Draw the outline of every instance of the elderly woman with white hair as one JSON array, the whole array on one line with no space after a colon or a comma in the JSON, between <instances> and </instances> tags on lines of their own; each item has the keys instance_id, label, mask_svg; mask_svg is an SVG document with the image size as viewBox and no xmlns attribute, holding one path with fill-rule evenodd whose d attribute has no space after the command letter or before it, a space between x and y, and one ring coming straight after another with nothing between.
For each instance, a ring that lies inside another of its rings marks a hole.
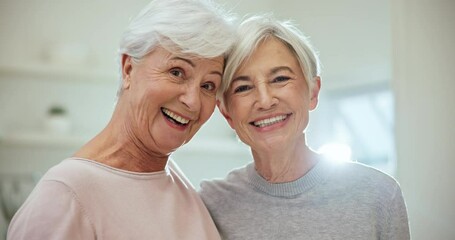
<instances>
[{"instance_id":1,"label":"elderly woman with white hair","mask_svg":"<svg viewBox=\"0 0 455 240\"><path fill-rule=\"evenodd\" d=\"M224 57L234 41L234 30L229 16L211 2L202 0L154 0L131 23L121 38L120 48L121 78L116 107L110 121L104 129L72 156L50 169L42 178L34 190L12 219L7 235L8 239L160 239L220 239L219 235L207 210L193 187L170 158L170 154L189 141L213 113L216 102L216 92L221 84L224 65Z\"/></svg>"},{"instance_id":2,"label":"elderly woman with white hair","mask_svg":"<svg viewBox=\"0 0 455 240\"><path fill-rule=\"evenodd\" d=\"M227 60L224 79L219 97L219 108L229 124L234 129L241 140L250 147L254 162L242 168L234 170L223 180L216 180L202 183L200 193L223 239L262 239L319 239L410 239L406 209L400 187L393 178L375 169L354 162L334 164L309 148L306 143L305 130L309 122L309 112L316 108L321 84L318 58L305 36L290 22L282 22L274 20L269 17L253 16L242 23L238 31L239 38Z\"/></svg>"}]
</instances>

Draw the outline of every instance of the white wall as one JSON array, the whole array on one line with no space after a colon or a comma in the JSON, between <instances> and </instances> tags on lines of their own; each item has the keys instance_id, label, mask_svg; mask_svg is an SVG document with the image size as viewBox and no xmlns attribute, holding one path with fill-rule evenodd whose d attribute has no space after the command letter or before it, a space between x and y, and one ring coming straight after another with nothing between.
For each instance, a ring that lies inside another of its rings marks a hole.
<instances>
[{"instance_id":1,"label":"white wall","mask_svg":"<svg viewBox=\"0 0 455 240\"><path fill-rule=\"evenodd\" d=\"M394 73L393 82L396 98L396 133L398 168L398 176L407 202L412 234L412 239L419 240L435 239L442 240L455 239L455 189L454 185L455 153L455 96L453 92L455 88L455 46L455 1L447 0L424 1L395 0L391 1L393 22Z\"/></svg>"},{"instance_id":2,"label":"white wall","mask_svg":"<svg viewBox=\"0 0 455 240\"><path fill-rule=\"evenodd\" d=\"M336 90L373 84L388 82L391 76L390 56L391 52L389 2L381 0L345 0L341 1L327 0L283 0L275 2L273 9L276 15L283 19L293 19L309 37L314 46L318 49L323 67L322 76L322 90Z\"/></svg>"}]
</instances>

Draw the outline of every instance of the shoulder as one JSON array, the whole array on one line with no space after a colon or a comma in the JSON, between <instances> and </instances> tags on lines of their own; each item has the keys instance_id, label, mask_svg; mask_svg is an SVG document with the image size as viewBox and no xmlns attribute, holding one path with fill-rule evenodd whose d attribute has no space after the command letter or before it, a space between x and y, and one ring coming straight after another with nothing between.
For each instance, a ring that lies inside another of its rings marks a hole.
<instances>
[{"instance_id":1,"label":"shoulder","mask_svg":"<svg viewBox=\"0 0 455 240\"><path fill-rule=\"evenodd\" d=\"M370 166L361 163L355 162L349 162L341 164L337 167L339 173L348 178L352 178L354 180L361 179L370 183L376 183L390 185L397 185L396 179L390 175L382 171Z\"/></svg>"},{"instance_id":2,"label":"shoulder","mask_svg":"<svg viewBox=\"0 0 455 240\"><path fill-rule=\"evenodd\" d=\"M48 196L61 196L66 195L70 199L79 201L81 195L89 190L93 190L98 187L96 179L104 177L102 167L97 165L94 161L72 158L68 158L48 170L42 177L33 191L30 200L43 198L48 202L53 201Z\"/></svg>"},{"instance_id":3,"label":"shoulder","mask_svg":"<svg viewBox=\"0 0 455 240\"><path fill-rule=\"evenodd\" d=\"M11 222L8 232L9 238L14 239L21 237L20 239L32 239L36 238L43 239L67 239L76 233L80 235L84 239L91 239L94 233L94 228L76 193L71 185L76 177L72 176L72 168L66 164L65 160L48 171L37 184L32 192L16 213ZM55 226L51 229L47 226Z\"/></svg>"},{"instance_id":4,"label":"shoulder","mask_svg":"<svg viewBox=\"0 0 455 240\"><path fill-rule=\"evenodd\" d=\"M209 201L217 201L223 198L228 194L235 194L235 192L244 191L246 187L247 179L247 170L246 170L249 165L247 165L240 168L232 170L224 179L220 179L206 180L201 182L200 187L199 193L204 201L204 202Z\"/></svg>"},{"instance_id":5,"label":"shoulder","mask_svg":"<svg viewBox=\"0 0 455 240\"><path fill-rule=\"evenodd\" d=\"M106 171L102 170L104 167L100 165L95 162L88 160L72 158L69 158L64 160L50 169L48 171L41 179L42 182L58 182L64 185L75 187L81 185L90 184L94 178L99 178L104 175Z\"/></svg>"},{"instance_id":6,"label":"shoulder","mask_svg":"<svg viewBox=\"0 0 455 240\"><path fill-rule=\"evenodd\" d=\"M119 183L130 183L129 173L111 167L91 160L76 158L68 158L51 168L41 179L38 184L39 185L54 186L61 185L61 187L55 189L65 189L79 198L79 200L83 202L88 201L93 198L94 194L97 196L103 196L103 193L115 190L113 186L120 188Z\"/></svg>"},{"instance_id":7,"label":"shoulder","mask_svg":"<svg viewBox=\"0 0 455 240\"><path fill-rule=\"evenodd\" d=\"M389 198L393 198L396 193L401 191L399 184L395 178L390 175L370 166L365 165L361 163L353 162L348 162L346 163L342 163L336 166L334 174L332 180L337 182L340 184L353 189L358 189L364 192L370 193L384 197Z\"/></svg>"},{"instance_id":8,"label":"shoulder","mask_svg":"<svg viewBox=\"0 0 455 240\"><path fill-rule=\"evenodd\" d=\"M235 169L228 173L226 177L224 179L220 179L206 180L202 181L200 187L201 187L201 191L220 191L220 190L236 186L238 185L245 180L246 180L247 176L247 171L246 169L249 165L239 168Z\"/></svg>"},{"instance_id":9,"label":"shoulder","mask_svg":"<svg viewBox=\"0 0 455 240\"><path fill-rule=\"evenodd\" d=\"M75 195L64 186L55 182L50 182L39 187L30 195L11 220L8 230L8 239L71 239L78 235L77 239L94 239L95 233L94 225L87 213L80 204Z\"/></svg>"}]
</instances>

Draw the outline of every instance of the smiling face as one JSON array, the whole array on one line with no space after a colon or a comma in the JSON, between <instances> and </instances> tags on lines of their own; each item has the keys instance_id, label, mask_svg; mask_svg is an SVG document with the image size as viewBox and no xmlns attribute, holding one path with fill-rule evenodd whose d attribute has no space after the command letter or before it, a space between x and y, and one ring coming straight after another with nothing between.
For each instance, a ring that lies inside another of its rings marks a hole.
<instances>
[{"instance_id":1,"label":"smiling face","mask_svg":"<svg viewBox=\"0 0 455 240\"><path fill-rule=\"evenodd\" d=\"M318 77L312 91L309 90L299 63L291 50L279 40L272 37L261 42L253 53L241 66L236 72L225 96L225 108L221 107L221 110L231 126L236 132L242 141L251 146L253 150L270 149L295 143L301 138L309 120L309 111L314 109L317 105L320 82Z\"/></svg>"},{"instance_id":2,"label":"smiling face","mask_svg":"<svg viewBox=\"0 0 455 240\"><path fill-rule=\"evenodd\" d=\"M220 84L224 61L222 57L207 59L177 55L171 53L162 48L157 48L140 60L135 62L131 57L125 55L122 62L123 92L119 100L126 105L127 112L123 114L125 130L132 139L145 147L147 151L152 151L156 153L167 155L180 146L190 140L211 115L214 109L216 91Z\"/></svg>"}]
</instances>

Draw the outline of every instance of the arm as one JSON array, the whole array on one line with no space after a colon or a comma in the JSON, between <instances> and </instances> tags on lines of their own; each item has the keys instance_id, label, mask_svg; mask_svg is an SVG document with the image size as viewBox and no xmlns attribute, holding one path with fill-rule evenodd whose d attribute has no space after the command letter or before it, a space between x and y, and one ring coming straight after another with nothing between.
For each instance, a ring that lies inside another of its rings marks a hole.
<instances>
[{"instance_id":1,"label":"arm","mask_svg":"<svg viewBox=\"0 0 455 240\"><path fill-rule=\"evenodd\" d=\"M403 196L401 190L397 185L395 193L393 197L390 205L388 209L388 214L386 234L387 235L386 239L395 240L403 240L410 239L410 234L409 225L406 207Z\"/></svg>"},{"instance_id":2,"label":"arm","mask_svg":"<svg viewBox=\"0 0 455 240\"><path fill-rule=\"evenodd\" d=\"M7 235L7 239L94 239L96 238L93 226L83 209L75 194L68 186L63 183L55 181L49 181L43 180L37 186L23 205L14 216L10 224Z\"/></svg>"}]
</instances>

